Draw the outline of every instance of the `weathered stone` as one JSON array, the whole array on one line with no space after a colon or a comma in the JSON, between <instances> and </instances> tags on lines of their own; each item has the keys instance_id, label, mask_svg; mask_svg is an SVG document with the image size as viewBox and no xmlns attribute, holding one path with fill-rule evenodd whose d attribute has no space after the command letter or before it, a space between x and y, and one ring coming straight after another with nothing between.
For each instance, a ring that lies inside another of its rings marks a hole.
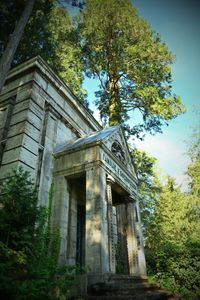
<instances>
[{"instance_id":1,"label":"weathered stone","mask_svg":"<svg viewBox=\"0 0 200 300\"><path fill-rule=\"evenodd\" d=\"M39 191L39 204L48 206L50 189L53 183L53 200L52 229L60 231L61 243L59 260L60 264L78 264L89 269L88 274L83 277L82 285L86 292L87 286L97 283L107 284L109 275L118 272L140 276L146 275L146 268L143 247L137 192L137 181L131 158L123 132L120 126L103 129L89 112L62 81L46 64L41 58L37 57L11 70L0 100L0 136L1 140L0 155L0 179L7 177L13 167L22 166L29 171ZM119 278L123 279L122 273Z\"/></svg>"}]
</instances>

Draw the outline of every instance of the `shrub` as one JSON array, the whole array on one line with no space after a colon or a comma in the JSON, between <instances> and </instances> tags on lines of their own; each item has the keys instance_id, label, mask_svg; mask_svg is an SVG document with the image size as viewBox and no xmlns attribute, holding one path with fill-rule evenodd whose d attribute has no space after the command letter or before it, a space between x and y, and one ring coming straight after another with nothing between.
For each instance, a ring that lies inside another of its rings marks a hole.
<instances>
[{"instance_id":1,"label":"shrub","mask_svg":"<svg viewBox=\"0 0 200 300\"><path fill-rule=\"evenodd\" d=\"M37 192L32 181L29 178L29 173L20 168L14 171L9 178L2 183L0 190L0 261L0 293L1 299L14 300L38 300L42 299L51 300L61 300L68 299L75 285L77 285L77 272L82 271L77 266L70 266L60 267L58 264L58 259L60 244L60 239L59 232L52 232L50 224L52 195L52 190L51 188L49 199L49 208L41 207L37 207Z\"/></svg>"}]
</instances>

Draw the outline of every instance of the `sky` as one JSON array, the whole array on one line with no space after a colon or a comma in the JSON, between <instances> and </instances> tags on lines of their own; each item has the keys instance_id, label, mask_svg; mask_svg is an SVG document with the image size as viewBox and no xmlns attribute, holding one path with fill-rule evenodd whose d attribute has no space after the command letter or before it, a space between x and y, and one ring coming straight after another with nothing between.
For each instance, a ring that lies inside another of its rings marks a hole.
<instances>
[{"instance_id":1,"label":"sky","mask_svg":"<svg viewBox=\"0 0 200 300\"><path fill-rule=\"evenodd\" d=\"M175 178L178 185L182 185L182 189L186 191L187 181L185 174L189 160L188 156L186 155L189 143L193 132L193 128L199 126L200 131L200 122L199 117L196 112L198 107L200 107L200 32L200 0L132 0L133 5L138 9L138 14L149 22L153 30L161 35L161 39L166 43L168 47L176 56L176 60L172 67L173 93L180 96L183 103L187 107L187 112L179 116L175 119L169 122L169 126L162 128L163 134L157 134L153 136L147 135L144 141L135 141L136 147L146 151L152 156L156 157L162 171L163 175L167 174ZM97 88L96 82L91 84L87 79L84 84L87 90L90 103L95 99L94 92ZM92 104L94 114L98 119L98 113Z\"/></svg>"}]
</instances>

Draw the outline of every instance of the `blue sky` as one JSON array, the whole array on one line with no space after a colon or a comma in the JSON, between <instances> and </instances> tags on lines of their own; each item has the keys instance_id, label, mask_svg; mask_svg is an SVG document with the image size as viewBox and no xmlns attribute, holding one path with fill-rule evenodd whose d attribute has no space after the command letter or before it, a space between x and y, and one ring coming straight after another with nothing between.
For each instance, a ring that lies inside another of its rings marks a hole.
<instances>
[{"instance_id":1,"label":"blue sky","mask_svg":"<svg viewBox=\"0 0 200 300\"><path fill-rule=\"evenodd\" d=\"M162 40L166 43L169 48L176 56L176 60L172 67L173 85L173 92L181 97L182 101L187 109L186 113L169 122L169 126L163 128L163 134L158 134L154 136L148 135L143 142L136 142L137 147L145 150L151 155L157 158L160 166L164 173L175 177L178 184L183 183L184 187L186 182L184 174L186 170L189 160L186 154L188 145L192 134L192 128L200 124L196 112L198 105L200 108L200 34L199 30L200 16L200 0L132 0L132 2L138 10L139 15L143 17L150 23L152 28L161 35ZM91 83L87 79L85 83L90 102L95 98L93 92L98 89L95 82ZM96 110L94 115L98 116Z\"/></svg>"},{"instance_id":2,"label":"blue sky","mask_svg":"<svg viewBox=\"0 0 200 300\"><path fill-rule=\"evenodd\" d=\"M182 101L187 108L187 112L170 122L168 127L163 129L163 134L159 134L155 136L148 136L144 142L138 142L137 146L147 151L158 159L160 165L164 172L176 178L178 184L182 183L185 187L185 178L184 173L186 170L189 160L186 154L189 142L193 131L193 127L200 125L199 117L196 112L198 107L200 107L200 94L199 90L200 84L200 35L199 31L200 15L200 1L196 0L132 0L134 6L138 8L139 15L145 18L151 25L154 30L160 34L163 41L165 41L169 48L176 56L176 60L172 67L173 85L173 92L181 97Z\"/></svg>"}]
</instances>

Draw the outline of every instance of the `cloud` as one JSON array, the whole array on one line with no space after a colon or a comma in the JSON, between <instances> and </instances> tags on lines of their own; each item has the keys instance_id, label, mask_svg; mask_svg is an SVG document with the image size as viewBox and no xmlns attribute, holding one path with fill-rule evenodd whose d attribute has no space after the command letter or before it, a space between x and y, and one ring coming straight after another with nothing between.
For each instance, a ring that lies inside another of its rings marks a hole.
<instances>
[{"instance_id":1,"label":"cloud","mask_svg":"<svg viewBox=\"0 0 200 300\"><path fill-rule=\"evenodd\" d=\"M98 109L94 109L93 112L93 116L101 125L101 122L100 113Z\"/></svg>"},{"instance_id":2,"label":"cloud","mask_svg":"<svg viewBox=\"0 0 200 300\"><path fill-rule=\"evenodd\" d=\"M184 187L187 183L187 177L184 173L186 172L187 167L189 163L189 159L184 152L185 146L183 141L181 141L176 135L172 136L174 137L166 138L166 134L165 136L148 136L145 141L136 141L134 142L137 148L144 150L152 156L153 156L157 159L160 166L165 173L175 178L178 185L184 183Z\"/></svg>"}]
</instances>

